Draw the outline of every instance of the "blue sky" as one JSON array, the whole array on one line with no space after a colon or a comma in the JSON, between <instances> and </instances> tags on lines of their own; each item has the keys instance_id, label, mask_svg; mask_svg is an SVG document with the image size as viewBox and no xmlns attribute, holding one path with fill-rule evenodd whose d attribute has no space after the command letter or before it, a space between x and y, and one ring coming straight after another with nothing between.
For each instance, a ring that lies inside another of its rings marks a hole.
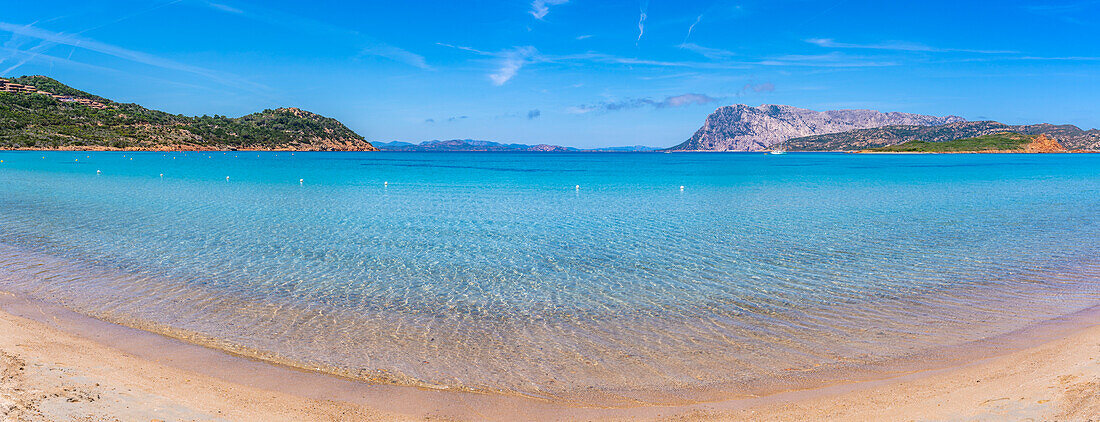
<instances>
[{"instance_id":1,"label":"blue sky","mask_svg":"<svg viewBox=\"0 0 1100 422\"><path fill-rule=\"evenodd\" d=\"M1071 123L1087 128L1100 127L1100 1L1002 2L962 2L646 0L636 1L555 0L418 2L414 1L305 2L241 0L102 1L4 1L0 18L0 75L45 74L92 93L175 113L240 115L266 108L296 106L337 118L370 140L418 140L463 138L590 147L641 144L665 147L686 140L718 105L777 103L815 109L860 108L998 120L1007 123Z\"/></svg>"}]
</instances>

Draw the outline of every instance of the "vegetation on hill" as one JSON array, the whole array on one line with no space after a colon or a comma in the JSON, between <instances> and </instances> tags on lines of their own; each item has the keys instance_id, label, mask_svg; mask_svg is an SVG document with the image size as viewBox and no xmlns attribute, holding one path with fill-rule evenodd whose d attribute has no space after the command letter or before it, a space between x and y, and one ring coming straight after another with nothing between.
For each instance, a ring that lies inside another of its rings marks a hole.
<instances>
[{"instance_id":1,"label":"vegetation on hill","mask_svg":"<svg viewBox=\"0 0 1100 422\"><path fill-rule=\"evenodd\" d=\"M45 95L0 92L0 149L283 149L306 150L376 150L369 142L334 119L293 108L271 109L237 118L216 115L196 117L171 114L131 104L118 103L67 86L51 78L40 76L24 76L11 81L54 93L90 99L106 104L108 108L100 110L69 102L62 102Z\"/></svg>"},{"instance_id":2,"label":"vegetation on hill","mask_svg":"<svg viewBox=\"0 0 1100 422\"><path fill-rule=\"evenodd\" d=\"M992 121L966 121L933 126L897 125L796 138L785 141L778 146L789 151L855 151L900 144L913 141L920 141L932 143L1003 133L1016 133L1028 135L1046 135L1057 140L1068 149L1093 150L1100 150L1100 130L1094 129L1086 131L1072 125L1035 124L1031 125L1009 125Z\"/></svg>"},{"instance_id":3,"label":"vegetation on hill","mask_svg":"<svg viewBox=\"0 0 1100 422\"><path fill-rule=\"evenodd\" d=\"M969 152L992 151L1023 151L1027 145L1035 141L1039 135L1025 135L1017 133L1001 133L941 142L912 141L901 144L871 149L870 151L879 152Z\"/></svg>"}]
</instances>

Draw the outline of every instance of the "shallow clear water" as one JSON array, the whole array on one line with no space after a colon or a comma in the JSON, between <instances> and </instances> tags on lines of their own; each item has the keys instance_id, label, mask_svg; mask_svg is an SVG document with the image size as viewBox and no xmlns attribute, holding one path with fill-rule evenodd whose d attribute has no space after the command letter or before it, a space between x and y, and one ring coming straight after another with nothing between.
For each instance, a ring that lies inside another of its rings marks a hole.
<instances>
[{"instance_id":1,"label":"shallow clear water","mask_svg":"<svg viewBox=\"0 0 1100 422\"><path fill-rule=\"evenodd\" d=\"M993 336L1100 303L1100 155L640 154L462 153L170 153L0 152L0 288L60 304L95 316L258 357L375 381L448 388L497 391L591 403L670 403L765 391Z\"/></svg>"}]
</instances>

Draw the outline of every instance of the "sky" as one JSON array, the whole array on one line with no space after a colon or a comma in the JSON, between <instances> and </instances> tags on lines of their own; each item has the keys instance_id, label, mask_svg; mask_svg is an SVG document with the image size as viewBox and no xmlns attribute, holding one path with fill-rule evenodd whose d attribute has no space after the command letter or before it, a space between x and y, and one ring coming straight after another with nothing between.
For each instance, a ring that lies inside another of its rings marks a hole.
<instances>
[{"instance_id":1,"label":"sky","mask_svg":"<svg viewBox=\"0 0 1100 422\"><path fill-rule=\"evenodd\" d=\"M294 106L335 118L372 141L456 139L595 147L626 145L671 146L689 138L715 108L732 104L785 104L817 110L853 108L945 115L1015 124L1048 122L1100 128L1100 0L967 2L647 0L387 1L174 0L162 1L0 1L0 76L44 74L93 94L178 114L238 116L269 108Z\"/></svg>"}]
</instances>

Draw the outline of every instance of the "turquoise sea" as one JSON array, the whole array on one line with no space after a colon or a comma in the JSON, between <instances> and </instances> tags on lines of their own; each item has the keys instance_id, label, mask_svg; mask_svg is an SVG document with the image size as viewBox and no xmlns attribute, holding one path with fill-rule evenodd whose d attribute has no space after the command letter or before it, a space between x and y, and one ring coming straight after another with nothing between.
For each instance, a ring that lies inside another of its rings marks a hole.
<instances>
[{"instance_id":1,"label":"turquoise sea","mask_svg":"<svg viewBox=\"0 0 1100 422\"><path fill-rule=\"evenodd\" d=\"M450 389L498 392L589 404L675 403L761 393L821 381L1001 335L1100 304L1100 154L984 154L966 155L559 153L18 152L0 152L0 290L58 304L85 314L264 359L371 381Z\"/></svg>"}]
</instances>

